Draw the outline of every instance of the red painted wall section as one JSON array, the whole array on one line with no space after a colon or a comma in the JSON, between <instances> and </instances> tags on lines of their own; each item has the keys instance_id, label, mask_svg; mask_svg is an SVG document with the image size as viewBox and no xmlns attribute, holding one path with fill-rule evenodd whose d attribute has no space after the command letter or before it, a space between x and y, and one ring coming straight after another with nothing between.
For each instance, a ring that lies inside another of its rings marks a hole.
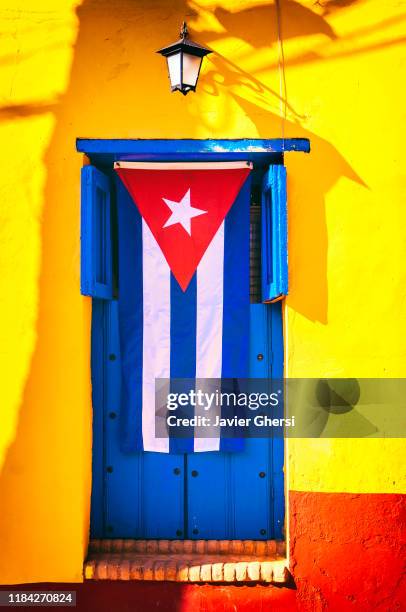
<instances>
[{"instance_id":1,"label":"red painted wall section","mask_svg":"<svg viewBox=\"0 0 406 612\"><path fill-rule=\"evenodd\" d=\"M312 493L291 491L289 495L290 509L290 545L291 567L297 590L296 607L300 610L380 610L385 611L406 609L406 583L404 574L406 554L406 500L404 495L386 494Z\"/></svg>"},{"instance_id":2,"label":"red painted wall section","mask_svg":"<svg viewBox=\"0 0 406 612\"><path fill-rule=\"evenodd\" d=\"M77 606L71 609L77 612L259 612L296 610L295 599L295 591L291 589L257 585L249 586L219 585L195 585L167 582L113 582L104 580L97 582L74 583L70 584L65 583L59 584L54 583L18 585L18 590L45 592L51 590L63 591L68 590L76 591ZM1 586L0 590L17 590L14 586L7 587ZM26 610L34 610L34 607L27 607Z\"/></svg>"}]
</instances>

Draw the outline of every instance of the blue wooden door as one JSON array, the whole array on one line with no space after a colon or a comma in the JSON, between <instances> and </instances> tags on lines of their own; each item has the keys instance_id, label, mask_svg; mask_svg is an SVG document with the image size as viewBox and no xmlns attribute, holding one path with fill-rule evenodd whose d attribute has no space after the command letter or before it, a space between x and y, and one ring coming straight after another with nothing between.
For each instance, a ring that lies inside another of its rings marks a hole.
<instances>
[{"instance_id":1,"label":"blue wooden door","mask_svg":"<svg viewBox=\"0 0 406 612\"><path fill-rule=\"evenodd\" d=\"M148 452L125 454L120 449L121 366L118 321L118 303L113 299L100 299L97 293L93 301L92 334L92 376L94 416L93 425L93 477L91 531L92 537L190 539L266 539L282 537L284 503L283 490L283 439L245 439L243 451L230 453L212 452L173 455ZM250 377L267 378L281 378L283 374L283 351L281 302L265 304L252 302L249 329Z\"/></svg>"},{"instance_id":2,"label":"blue wooden door","mask_svg":"<svg viewBox=\"0 0 406 612\"><path fill-rule=\"evenodd\" d=\"M92 330L93 342L94 450L92 512L92 537L224 539L266 539L282 537L283 513L283 439L245 439L243 451L232 453L210 452L178 455L144 452L125 454L121 452L119 444L120 368L120 354L117 301L94 300ZM282 377L283 357L281 307L277 304L252 304L250 322L250 377Z\"/></svg>"}]
</instances>

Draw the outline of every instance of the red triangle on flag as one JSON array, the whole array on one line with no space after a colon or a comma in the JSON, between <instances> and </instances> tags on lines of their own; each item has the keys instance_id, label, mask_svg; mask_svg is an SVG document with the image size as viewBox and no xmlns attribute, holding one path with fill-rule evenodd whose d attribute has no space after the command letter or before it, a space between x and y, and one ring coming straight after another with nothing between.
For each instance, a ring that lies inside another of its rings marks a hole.
<instances>
[{"instance_id":1,"label":"red triangle on flag","mask_svg":"<svg viewBox=\"0 0 406 612\"><path fill-rule=\"evenodd\" d=\"M244 162L232 162L195 164L191 163L153 164L138 162L115 162L115 169L132 197L141 215L147 224L161 249L170 268L184 292L205 252L235 200L251 169L251 164Z\"/></svg>"}]
</instances>

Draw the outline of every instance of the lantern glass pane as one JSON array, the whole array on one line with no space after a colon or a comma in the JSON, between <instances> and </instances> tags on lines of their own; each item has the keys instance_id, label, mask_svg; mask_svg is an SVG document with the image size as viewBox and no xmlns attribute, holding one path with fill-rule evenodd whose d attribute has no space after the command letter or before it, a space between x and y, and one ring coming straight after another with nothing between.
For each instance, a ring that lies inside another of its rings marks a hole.
<instances>
[{"instance_id":1,"label":"lantern glass pane","mask_svg":"<svg viewBox=\"0 0 406 612\"><path fill-rule=\"evenodd\" d=\"M185 53L183 55L183 84L195 87L199 73L200 64L203 58Z\"/></svg>"},{"instance_id":2,"label":"lantern glass pane","mask_svg":"<svg viewBox=\"0 0 406 612\"><path fill-rule=\"evenodd\" d=\"M181 51L173 55L167 57L167 61L170 81L171 81L171 87L180 86L181 82Z\"/></svg>"}]
</instances>

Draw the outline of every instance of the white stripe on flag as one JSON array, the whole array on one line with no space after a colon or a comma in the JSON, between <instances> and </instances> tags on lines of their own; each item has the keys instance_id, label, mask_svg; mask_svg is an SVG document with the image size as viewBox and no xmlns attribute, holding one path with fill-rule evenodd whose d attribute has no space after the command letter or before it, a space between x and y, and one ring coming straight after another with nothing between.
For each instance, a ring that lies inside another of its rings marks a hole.
<instances>
[{"instance_id":1,"label":"white stripe on flag","mask_svg":"<svg viewBox=\"0 0 406 612\"><path fill-rule=\"evenodd\" d=\"M143 360L142 383L142 421L143 447L145 451L169 452L169 438L155 438L155 378L170 378L170 270L161 250L146 223L142 219L143 285Z\"/></svg>"},{"instance_id":2,"label":"white stripe on flag","mask_svg":"<svg viewBox=\"0 0 406 612\"><path fill-rule=\"evenodd\" d=\"M224 220L197 267L197 307L196 336L196 379L213 378L221 378L222 368L223 303L224 264ZM220 428L211 428L211 438L203 438L195 437L194 444L194 451L215 451L220 449ZM212 393L217 390L202 381L197 381L197 386L208 393ZM213 419L217 413L216 408L210 408L209 416ZM202 414L207 417L208 413L196 407L196 415Z\"/></svg>"}]
</instances>

